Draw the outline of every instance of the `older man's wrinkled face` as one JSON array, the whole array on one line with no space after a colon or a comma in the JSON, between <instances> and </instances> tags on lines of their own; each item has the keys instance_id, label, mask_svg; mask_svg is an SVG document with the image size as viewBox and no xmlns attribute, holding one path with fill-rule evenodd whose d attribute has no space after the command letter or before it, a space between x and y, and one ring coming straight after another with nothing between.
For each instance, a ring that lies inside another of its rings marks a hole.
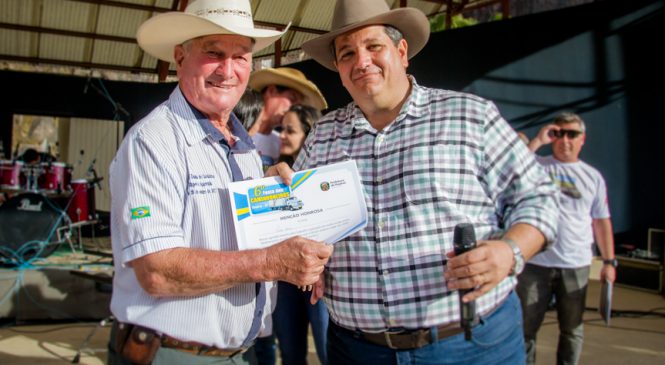
<instances>
[{"instance_id":1,"label":"older man's wrinkled face","mask_svg":"<svg viewBox=\"0 0 665 365\"><path fill-rule=\"evenodd\" d=\"M180 86L183 93L189 102L205 115L212 119L219 115L230 112L238 102L247 86L252 66L252 42L250 38L236 35L211 35L194 39L176 47L175 52L175 57Z\"/></svg>"},{"instance_id":2,"label":"older man's wrinkled face","mask_svg":"<svg viewBox=\"0 0 665 365\"><path fill-rule=\"evenodd\" d=\"M375 25L361 28L339 36L334 41L336 56L335 63L341 79L342 83L356 101L360 99L371 99L375 101L386 100L395 97L401 97L403 93L399 86L406 77L406 69L408 65L407 44L403 39L396 45L385 32L384 25Z\"/></svg>"}]
</instances>

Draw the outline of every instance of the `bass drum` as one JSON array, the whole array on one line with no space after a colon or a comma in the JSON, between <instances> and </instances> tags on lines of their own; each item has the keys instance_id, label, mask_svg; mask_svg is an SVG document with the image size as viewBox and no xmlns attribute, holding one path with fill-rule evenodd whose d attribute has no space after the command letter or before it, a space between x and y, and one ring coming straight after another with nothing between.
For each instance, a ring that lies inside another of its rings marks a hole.
<instances>
[{"instance_id":1,"label":"bass drum","mask_svg":"<svg viewBox=\"0 0 665 365\"><path fill-rule=\"evenodd\" d=\"M23 193L10 198L0 206L0 261L4 256L6 262L20 263L38 257L46 257L53 253L61 242L56 242L56 230L65 223L66 213L59 208L55 203L41 194L29 193Z\"/></svg>"}]
</instances>

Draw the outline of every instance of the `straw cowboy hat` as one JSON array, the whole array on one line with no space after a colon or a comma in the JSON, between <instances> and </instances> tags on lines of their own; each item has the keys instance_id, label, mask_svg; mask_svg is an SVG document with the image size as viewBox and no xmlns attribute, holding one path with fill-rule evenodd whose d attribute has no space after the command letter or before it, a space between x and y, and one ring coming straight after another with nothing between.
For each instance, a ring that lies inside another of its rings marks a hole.
<instances>
[{"instance_id":1,"label":"straw cowboy hat","mask_svg":"<svg viewBox=\"0 0 665 365\"><path fill-rule=\"evenodd\" d=\"M303 104L310 106L319 110L327 109L328 105L324 97L316 85L305 77L305 75L299 70L287 67L281 67L279 68L267 68L255 72L250 76L249 85L252 89L261 92L266 87L270 85L277 85L287 87L295 90L301 93L304 97Z\"/></svg>"},{"instance_id":2,"label":"straw cowboy hat","mask_svg":"<svg viewBox=\"0 0 665 365\"><path fill-rule=\"evenodd\" d=\"M143 50L157 58L165 61L174 62L174 47L188 40L207 35L222 34L242 35L251 38L255 41L253 51L258 51L272 44L288 30L290 22L282 32L254 27L251 9L250 0L198 0L190 3L184 12L169 12L152 17L143 23L137 31L137 42Z\"/></svg>"},{"instance_id":3,"label":"straw cowboy hat","mask_svg":"<svg viewBox=\"0 0 665 365\"><path fill-rule=\"evenodd\" d=\"M430 32L429 22L427 18L420 10L413 8L401 8L390 10L385 0L337 0L333 16L331 31L316 38L302 44L302 49L315 60L330 70L337 71L334 64L335 60L330 47L336 37L354 29L370 25L390 25L401 31L408 44L408 59L414 56L426 45Z\"/></svg>"}]
</instances>

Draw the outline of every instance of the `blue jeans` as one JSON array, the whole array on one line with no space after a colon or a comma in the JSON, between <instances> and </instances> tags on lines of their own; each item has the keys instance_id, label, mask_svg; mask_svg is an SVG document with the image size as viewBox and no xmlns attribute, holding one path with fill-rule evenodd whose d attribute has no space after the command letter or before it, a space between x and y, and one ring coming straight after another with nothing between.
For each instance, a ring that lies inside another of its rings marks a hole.
<instances>
[{"instance_id":1,"label":"blue jeans","mask_svg":"<svg viewBox=\"0 0 665 365\"><path fill-rule=\"evenodd\" d=\"M524 333L528 364L535 364L536 354L536 336L552 298L555 298L560 333L557 350L557 364L573 365L578 363L582 351L583 339L583 315L585 308L590 266L568 269L542 267L537 265L527 264L524 271L519 276L517 289L524 311Z\"/></svg>"},{"instance_id":2,"label":"blue jeans","mask_svg":"<svg viewBox=\"0 0 665 365\"><path fill-rule=\"evenodd\" d=\"M321 299L315 306L310 304L311 292L302 290L291 284L283 282L278 282L277 304L273 316L273 327L278 343L283 364L292 365L303 365L307 363L308 326L311 322L312 331L319 361L323 365L327 365L326 346L326 335L328 327L328 314L326 306Z\"/></svg>"},{"instance_id":3,"label":"blue jeans","mask_svg":"<svg viewBox=\"0 0 665 365\"><path fill-rule=\"evenodd\" d=\"M380 364L384 365L395 364L431 365L438 364L493 364L510 365L525 364L525 355L522 328L522 315L519 301L515 293L511 293L504 303L499 306L494 312L487 317L482 317L480 324L474 327L472 341L465 341L463 333L446 338L418 349L408 350L395 350L368 342L349 331L341 330L333 326L329 326L328 337L328 360L331 365L344 364Z\"/></svg>"}]
</instances>

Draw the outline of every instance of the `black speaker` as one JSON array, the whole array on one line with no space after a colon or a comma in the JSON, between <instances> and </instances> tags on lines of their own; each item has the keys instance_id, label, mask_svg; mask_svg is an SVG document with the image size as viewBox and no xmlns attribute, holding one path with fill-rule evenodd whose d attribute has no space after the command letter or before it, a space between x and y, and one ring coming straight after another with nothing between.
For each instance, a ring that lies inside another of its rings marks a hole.
<instances>
[{"instance_id":1,"label":"black speaker","mask_svg":"<svg viewBox=\"0 0 665 365\"><path fill-rule=\"evenodd\" d=\"M658 293L664 293L663 282L663 266L662 262L655 260L649 260L617 256L618 263L616 283L623 286Z\"/></svg>"}]
</instances>

